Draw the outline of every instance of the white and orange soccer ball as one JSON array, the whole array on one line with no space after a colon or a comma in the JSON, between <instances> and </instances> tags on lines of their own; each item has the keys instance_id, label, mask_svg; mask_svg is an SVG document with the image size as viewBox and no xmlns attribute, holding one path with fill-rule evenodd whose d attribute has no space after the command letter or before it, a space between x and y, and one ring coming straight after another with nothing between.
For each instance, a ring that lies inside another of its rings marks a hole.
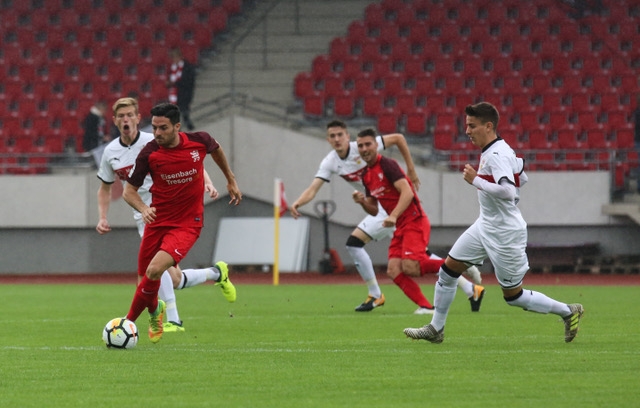
<instances>
[{"instance_id":1,"label":"white and orange soccer ball","mask_svg":"<svg viewBox=\"0 0 640 408\"><path fill-rule=\"evenodd\" d=\"M102 335L103 340L108 348L130 349L136 347L139 337L138 330L134 322L124 318L114 318L107 323L103 330Z\"/></svg>"}]
</instances>

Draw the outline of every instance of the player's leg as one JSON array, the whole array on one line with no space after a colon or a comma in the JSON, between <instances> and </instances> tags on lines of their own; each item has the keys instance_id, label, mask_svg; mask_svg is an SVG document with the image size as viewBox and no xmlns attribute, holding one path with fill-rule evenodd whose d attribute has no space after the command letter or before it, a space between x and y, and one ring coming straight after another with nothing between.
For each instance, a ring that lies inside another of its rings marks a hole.
<instances>
[{"instance_id":1,"label":"player's leg","mask_svg":"<svg viewBox=\"0 0 640 408\"><path fill-rule=\"evenodd\" d=\"M144 236L141 243L138 258L138 283L130 309L127 315L127 319L135 322L145 308L149 308L154 311L157 306L157 295L160 285L160 279L161 275L156 276L150 276L148 272L151 262L155 257L161 242L163 229L153 229Z\"/></svg>"},{"instance_id":2,"label":"player's leg","mask_svg":"<svg viewBox=\"0 0 640 408\"><path fill-rule=\"evenodd\" d=\"M462 275L458 277L457 282L458 288L463 291L470 302L472 311L479 311L483 297L486 291L484 287L478 284L475 284L471 282ZM444 263L444 260L437 255L432 253L427 249L426 254L431 258L437 260L443 260L440 262ZM472 266L475 270L479 272L475 266ZM467 271L468 272L471 268L468 268Z\"/></svg>"},{"instance_id":3,"label":"player's leg","mask_svg":"<svg viewBox=\"0 0 640 408\"><path fill-rule=\"evenodd\" d=\"M472 280L475 285L480 285L482 281L481 273L476 265L472 265L462 274ZM427 247L426 253L428 257L435 259L443 259L435 253L432 253ZM460 283L465 281L459 281L459 286L462 290L462 287ZM462 278L465 280L467 278ZM472 295L467 295L470 296Z\"/></svg>"},{"instance_id":4,"label":"player's leg","mask_svg":"<svg viewBox=\"0 0 640 408\"><path fill-rule=\"evenodd\" d=\"M159 290L161 277L169 268L179 264L179 263L188 253L200 235L201 228L176 228L169 227L165 228L147 228L143 240L143 246L152 229L158 250L148 265L146 275L150 279L158 281L155 295L157 307L153 309L153 303L148 309L150 313L149 322L149 337L152 342L156 342L160 340L164 331L163 324L163 319L165 311L165 306L164 301L157 299L157 291Z\"/></svg>"},{"instance_id":5,"label":"player's leg","mask_svg":"<svg viewBox=\"0 0 640 408\"><path fill-rule=\"evenodd\" d=\"M563 318L565 329L565 342L571 342L577 334L579 327L579 323L584 312L583 306L577 303L573 304L567 304L553 299L542 293L535 291L522 288L522 285L516 288L510 289L503 289L504 299L509 305L519 307L526 311L528 311L545 314L549 313L558 315Z\"/></svg>"},{"instance_id":6,"label":"player's leg","mask_svg":"<svg viewBox=\"0 0 640 408\"><path fill-rule=\"evenodd\" d=\"M175 288L176 289L180 290L202 284L208 281L216 282L216 285L220 287L226 299L230 302L234 302L236 299L236 291L234 286L229 279L229 271L228 266L225 262L219 261L213 267L198 269L186 269L182 270L177 281Z\"/></svg>"},{"instance_id":7,"label":"player's leg","mask_svg":"<svg viewBox=\"0 0 640 408\"><path fill-rule=\"evenodd\" d=\"M371 241L371 237L360 228L356 228L348 238L346 244L347 251L350 255L359 274L367 286L368 291L368 295L364 302L355 308L355 311L363 312L372 310L376 307L381 306L385 303L384 297L378 283L372 261L369 255L364 248L367 243Z\"/></svg>"},{"instance_id":8,"label":"player's leg","mask_svg":"<svg viewBox=\"0 0 640 408\"><path fill-rule=\"evenodd\" d=\"M164 325L164 332L184 332L185 329L179 316L174 288L174 279L180 276L181 273L178 266L175 267L171 267L162 275L160 289L158 293L159 298L165 302L166 308L166 318L167 322Z\"/></svg>"},{"instance_id":9,"label":"player's leg","mask_svg":"<svg viewBox=\"0 0 640 408\"><path fill-rule=\"evenodd\" d=\"M419 285L407 274L403 273L402 266L402 259L397 257L388 259L387 274L392 280L409 299L419 306L419 310L423 309L426 311L433 311L433 306L424 295ZM416 311L417 314L422 314L427 312L421 312Z\"/></svg>"},{"instance_id":10,"label":"player's leg","mask_svg":"<svg viewBox=\"0 0 640 408\"><path fill-rule=\"evenodd\" d=\"M401 264L402 276L395 277L394 282L420 307L413 313L418 314L433 314L433 306L424 295L419 285L410 277L421 277L424 273L425 265L429 260L424 250L428 243L428 234L425 234L424 228L429 227L427 223L421 226L420 223L412 222L403 226L401 230L396 230L389 250L390 258L396 256L401 258ZM434 265L440 266L444 260L433 260Z\"/></svg>"},{"instance_id":11,"label":"player's leg","mask_svg":"<svg viewBox=\"0 0 640 408\"><path fill-rule=\"evenodd\" d=\"M456 241L438 275L438 280L435 285L435 291L434 298L435 310L431 322L427 325L421 328L408 328L404 330L405 335L414 339L423 339L435 343L441 343L444 338L444 329L450 307L455 297L459 276L468 268L468 264L480 264L486 255L479 239L476 225L474 224L465 231ZM463 258L465 262L458 260Z\"/></svg>"},{"instance_id":12,"label":"player's leg","mask_svg":"<svg viewBox=\"0 0 640 408\"><path fill-rule=\"evenodd\" d=\"M526 229L514 233L508 237L500 237L506 245L494 248L488 247L489 256L494 266L498 281L502 288L504 299L510 306L519 307L526 311L546 314L551 313L562 317L565 324L565 341L570 342L575 338L584 309L581 304L567 304L553 299L542 293L522 288L523 279L529 268L528 259L526 253Z\"/></svg>"}]
</instances>

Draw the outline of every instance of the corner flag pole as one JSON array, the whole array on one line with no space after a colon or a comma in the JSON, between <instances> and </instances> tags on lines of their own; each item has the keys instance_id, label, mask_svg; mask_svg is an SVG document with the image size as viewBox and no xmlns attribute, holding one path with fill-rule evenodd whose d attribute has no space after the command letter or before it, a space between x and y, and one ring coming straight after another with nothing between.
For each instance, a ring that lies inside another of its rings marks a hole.
<instances>
[{"instance_id":1,"label":"corner flag pole","mask_svg":"<svg viewBox=\"0 0 640 408\"><path fill-rule=\"evenodd\" d=\"M273 285L276 286L279 284L279 230L280 208L281 181L279 178L275 178L274 183L274 253L273 276Z\"/></svg>"}]
</instances>

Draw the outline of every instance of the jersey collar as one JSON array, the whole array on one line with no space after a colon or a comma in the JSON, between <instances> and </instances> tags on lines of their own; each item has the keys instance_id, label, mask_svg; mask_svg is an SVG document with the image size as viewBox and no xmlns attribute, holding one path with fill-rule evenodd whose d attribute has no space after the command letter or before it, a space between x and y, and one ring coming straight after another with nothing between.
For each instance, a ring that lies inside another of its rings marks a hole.
<instances>
[{"instance_id":1,"label":"jersey collar","mask_svg":"<svg viewBox=\"0 0 640 408\"><path fill-rule=\"evenodd\" d=\"M123 142L122 137L119 137L119 141L121 145L121 146L126 147L130 147L132 146L139 140L140 136L140 132L138 129L138 131L135 138L133 140L130 145L125 145Z\"/></svg>"}]
</instances>

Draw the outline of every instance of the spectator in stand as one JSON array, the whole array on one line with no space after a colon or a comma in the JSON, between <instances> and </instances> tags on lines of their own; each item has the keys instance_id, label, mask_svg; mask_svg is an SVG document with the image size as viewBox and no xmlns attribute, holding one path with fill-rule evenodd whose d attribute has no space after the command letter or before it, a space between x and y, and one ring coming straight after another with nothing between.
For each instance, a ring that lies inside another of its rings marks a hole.
<instances>
[{"instance_id":1,"label":"spectator in stand","mask_svg":"<svg viewBox=\"0 0 640 408\"><path fill-rule=\"evenodd\" d=\"M194 96L195 82L195 75L196 77L195 67L192 63L184 59L181 49L173 48L170 52L172 62L169 68L169 75L167 85L169 92L169 102L176 104L180 110L185 124L188 130L193 130L194 126L191 120L190 113L190 107Z\"/></svg>"},{"instance_id":2,"label":"spectator in stand","mask_svg":"<svg viewBox=\"0 0 640 408\"><path fill-rule=\"evenodd\" d=\"M640 154L640 93L636 97L636 106L633 112L633 117L635 125L634 139L636 151ZM637 190L640 194L640 168L637 168L636 171L637 186Z\"/></svg>"},{"instance_id":3,"label":"spectator in stand","mask_svg":"<svg viewBox=\"0 0 640 408\"><path fill-rule=\"evenodd\" d=\"M85 152L89 152L97 147L110 141L110 135L104 131L106 126L105 118L105 114L107 107L106 102L102 101L98 101L91 107L89 112L84 119L82 124L84 132L83 141L83 148Z\"/></svg>"}]
</instances>

